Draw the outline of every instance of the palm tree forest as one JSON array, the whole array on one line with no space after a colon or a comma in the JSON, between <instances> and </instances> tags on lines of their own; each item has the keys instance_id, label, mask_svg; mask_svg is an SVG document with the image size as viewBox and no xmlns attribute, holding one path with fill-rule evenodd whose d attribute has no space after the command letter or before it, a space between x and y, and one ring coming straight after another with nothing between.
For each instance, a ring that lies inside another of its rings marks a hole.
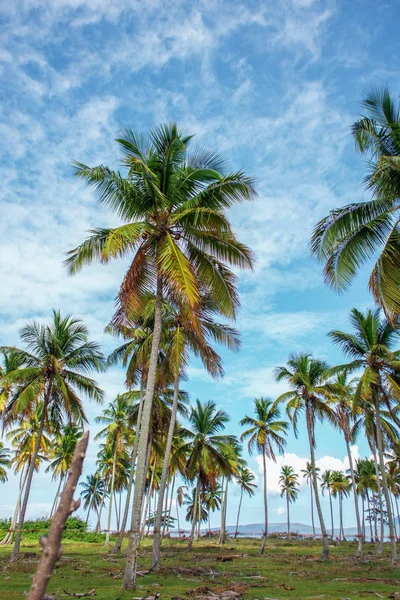
<instances>
[{"instance_id":1,"label":"palm tree forest","mask_svg":"<svg viewBox=\"0 0 400 600\"><path fill-rule=\"evenodd\" d=\"M160 586L171 565L171 544L193 570L175 567L175 579L190 582L196 567L201 568L200 548L212 554L214 566L246 557L254 567L245 582L219 595L205 587L200 597L264 597L247 591L251 581L264 581L261 564L268 565L276 545L298 557L289 560L313 560L323 572L335 552L343 552L355 569L367 565L370 578L379 577L374 565L385 565L387 577L396 576L400 535L400 266L400 105L385 86L370 89L362 99L360 116L348 134L367 163L365 184L367 200L332 209L314 227L309 244L310 255L320 264L325 285L344 294L358 274L369 281L364 303L351 309L343 331L331 323L325 334L342 359L333 365L315 350L294 347L284 364L275 364L274 377L282 392L277 395L268 391L241 406L242 419L236 424L217 398L195 397L185 389L193 356L201 362L205 374L218 381L225 377L221 351L241 352L241 333L235 323L240 307L239 281L243 270L251 270L258 256L238 238L230 222L230 208L247 203L249 211L257 209L257 179L229 163L214 147L201 148L189 130L174 123L163 123L145 132L124 128L109 149L118 159L121 169L73 161L73 176L84 183L96 198L103 225L82 233L78 247L65 247L64 273L72 287L76 274L96 262L111 270L123 258L129 265L115 293L115 309L103 326L114 348L110 355L95 341L86 322L56 306L46 320L26 320L13 344L1 346L0 403L2 438L0 445L0 491L5 498L10 477L18 477L18 496L11 498L14 514L1 521L2 578L16 577L18 566L38 550L40 534L47 535L61 508L76 447L93 425L87 415L88 406L96 405L95 432L88 445L96 467L74 487L81 508L63 526L65 549L55 577L68 557L69 540L100 549L110 591L102 593L99 582L87 594L81 579L77 591L66 596L116 598L135 589L137 598L182 597L157 587L147 592L145 577ZM321 441L320 424L339 433L346 469L321 469L315 456ZM28 519L32 487L40 471L52 482L49 512L41 519ZM278 461L282 519L281 532L271 529L269 468ZM97 381L113 365L124 371L125 385L110 399ZM250 538L254 554L245 554L246 523L254 522L251 509L257 493L262 500L262 522ZM294 439L301 434L307 441L307 461L302 470L289 461ZM301 521L309 525L308 533L298 532L291 516L303 488L308 507ZM298 597L289 583L280 583L281 591L268 591L275 598ZM352 447L362 438L369 446L365 456L354 457ZM61 598L68 583L58 583L56 595L40 598ZM234 507L235 520L227 521L227 507ZM353 532L346 532L344 516L354 524ZM249 466L249 456L258 461L258 473ZM291 571L303 573L305 567L296 563ZM28 585L22 581L19 598Z\"/></svg>"}]
</instances>

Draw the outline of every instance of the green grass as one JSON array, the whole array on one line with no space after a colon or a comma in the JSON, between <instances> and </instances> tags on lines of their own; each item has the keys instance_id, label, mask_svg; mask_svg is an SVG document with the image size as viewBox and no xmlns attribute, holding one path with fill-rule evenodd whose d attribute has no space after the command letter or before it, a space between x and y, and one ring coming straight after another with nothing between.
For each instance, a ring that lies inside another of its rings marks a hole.
<instances>
[{"instance_id":1,"label":"green grass","mask_svg":"<svg viewBox=\"0 0 400 600\"><path fill-rule=\"evenodd\" d=\"M121 587L124 558L109 554L102 545L67 541L64 545L64 553L49 584L49 593L58 592L57 597L61 597L65 592L85 592L96 588L96 600L125 600L160 592L162 600L178 596L190 598L186 593L197 587L207 585L210 589L236 584L248 585L244 598L273 598L344 599L388 597L399 588L400 570L389 566L389 547L385 547L384 557L376 557L373 545L366 545L363 559L359 561L354 558L355 543L344 543L338 547L332 547L331 560L323 562L319 561L320 544L310 541L298 541L291 543L280 540L269 539L264 556L258 554L260 540L228 540L225 546L219 546L215 539L205 539L195 543L193 551L188 554L185 541L167 540L163 543L163 569L159 572L139 577L137 591L121 593ZM36 552L37 558L23 558L17 563L9 563L10 547L0 547L0 598L8 600L20 600L29 588L39 555L38 543L28 540L23 544L22 552ZM151 540L145 540L141 549L140 566L144 570L149 568L151 555ZM233 560L224 562L217 559L233 555Z\"/></svg>"}]
</instances>

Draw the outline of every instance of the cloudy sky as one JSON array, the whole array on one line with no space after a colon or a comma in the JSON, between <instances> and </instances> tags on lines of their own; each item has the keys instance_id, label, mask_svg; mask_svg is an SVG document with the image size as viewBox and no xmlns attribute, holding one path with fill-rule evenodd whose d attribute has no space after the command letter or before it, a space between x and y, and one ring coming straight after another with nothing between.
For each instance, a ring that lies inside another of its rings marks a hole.
<instances>
[{"instance_id":1,"label":"cloudy sky","mask_svg":"<svg viewBox=\"0 0 400 600\"><path fill-rule=\"evenodd\" d=\"M233 169L243 169L256 178L259 197L253 204L236 208L230 214L237 235L253 249L258 257L254 272L241 275L242 309L237 323L242 333L242 351L235 355L224 354L226 378L218 383L212 382L195 361L190 366L187 387L192 399L213 399L231 415L230 430L240 434L239 419L252 411L252 398L262 395L274 398L286 388L273 380L272 367L285 362L290 351L307 350L334 363L342 359L325 336L330 329L346 327L349 308L371 306L364 276L341 298L324 286L319 265L310 259L307 246L312 226L332 208L365 198L362 181L366 169L362 158L355 153L349 127L359 114L362 94L369 85L387 83L395 96L399 93L397 2L368 0L255 0L143 1L129 0L18 0L2 4L0 137L1 141L0 298L1 344L17 344L19 327L29 319L47 320L53 307L80 317L89 325L92 337L102 342L107 353L115 342L103 335L126 264L92 267L70 280L61 266L64 254L80 242L88 229L115 224L116 220L72 174L71 161L118 166L119 157L113 140L122 126L145 130L156 124L174 119L197 137L197 142L223 153ZM343 468L345 450L340 435L323 426L317 431L317 456L322 467ZM37 476L31 499L31 514L44 514L52 500L54 486L46 474ZM286 455L278 461L301 469L308 456L307 438L301 430L298 441L290 434ZM271 521L284 520L284 504L277 493L278 466L270 465ZM117 368L100 377L109 401L123 388L123 373ZM11 514L18 482L11 476L9 485L2 486L0 516ZM260 492L244 509L244 521L262 521L262 500ZM293 520L309 523L308 497L305 488L293 510ZM227 519L233 523L238 497L233 491ZM85 472L92 472L96 448L92 441ZM354 453L368 454L365 442L361 439ZM345 525L354 524L353 511L345 510ZM87 406L92 420L100 408ZM249 464L261 476L255 456Z\"/></svg>"}]
</instances>

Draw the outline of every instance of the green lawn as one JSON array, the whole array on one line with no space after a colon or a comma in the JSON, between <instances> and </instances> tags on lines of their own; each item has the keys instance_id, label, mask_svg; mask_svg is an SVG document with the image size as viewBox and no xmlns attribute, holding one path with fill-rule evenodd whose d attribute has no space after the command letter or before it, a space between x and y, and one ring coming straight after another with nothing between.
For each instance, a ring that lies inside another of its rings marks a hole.
<instances>
[{"instance_id":1,"label":"green lawn","mask_svg":"<svg viewBox=\"0 0 400 600\"><path fill-rule=\"evenodd\" d=\"M353 558L355 547L353 543L348 543L332 548L331 560L322 563L318 558L320 547L314 541L288 542L269 539L264 556L258 554L259 540L229 540L224 547L218 546L214 539L196 542L193 551L188 553L184 541L166 540L163 545L163 567L160 573L153 573L139 577L137 590L122 593L120 589L124 557L117 558L107 553L101 545L68 542L64 546L64 552L49 585L49 593L57 592L57 598L63 596L64 592L87 592L95 587L97 600L130 599L160 592L162 600L178 596L191 598L187 593L199 586L206 586L212 589L226 587L233 584L243 584L244 598L292 599L303 598L349 599L362 598L388 598L393 592L400 591L400 570L390 568L386 546L383 558L376 557L373 546L365 545L365 557L360 562ZM37 557L24 558L17 563L9 563L10 548L0 547L0 598L7 600L21 600L30 586L32 575L36 567ZM151 540L145 540L141 552L140 568L147 569L150 564ZM22 552L34 552L39 556L38 543L25 541Z\"/></svg>"}]
</instances>

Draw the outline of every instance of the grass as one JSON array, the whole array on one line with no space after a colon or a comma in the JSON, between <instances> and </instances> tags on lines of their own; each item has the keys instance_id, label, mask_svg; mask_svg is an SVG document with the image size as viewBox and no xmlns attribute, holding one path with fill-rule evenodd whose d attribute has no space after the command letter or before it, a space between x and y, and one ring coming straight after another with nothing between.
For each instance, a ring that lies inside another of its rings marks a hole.
<instances>
[{"instance_id":1,"label":"grass","mask_svg":"<svg viewBox=\"0 0 400 600\"><path fill-rule=\"evenodd\" d=\"M200 586L206 586L212 589L237 584L248 586L244 599L272 599L291 598L326 599L387 598L399 588L400 573L398 569L389 567L389 547L385 547L384 557L377 557L373 546L366 544L364 558L360 562L354 558L355 544L349 542L332 548L331 560L323 562L319 561L320 544L312 541L295 541L291 543L277 539L269 539L263 557L258 554L260 540L228 540L225 546L219 546L215 539L203 539L195 543L192 553L187 553L185 541L165 540L163 544L163 564L161 572L139 577L137 591L120 592L124 564L124 556L117 557L108 553L102 545L66 541L63 555L50 582L48 591L62 597L64 593L81 593L96 588L96 600L126 600L159 592L162 600L179 596L190 599L188 592ZM23 544L22 552L36 553L35 557L23 558L17 563L9 563L10 547L0 547L0 597L9 600L20 600L29 589L39 555L39 547L36 542L27 541ZM140 557L140 569L150 568L151 552L151 539L143 542Z\"/></svg>"}]
</instances>

